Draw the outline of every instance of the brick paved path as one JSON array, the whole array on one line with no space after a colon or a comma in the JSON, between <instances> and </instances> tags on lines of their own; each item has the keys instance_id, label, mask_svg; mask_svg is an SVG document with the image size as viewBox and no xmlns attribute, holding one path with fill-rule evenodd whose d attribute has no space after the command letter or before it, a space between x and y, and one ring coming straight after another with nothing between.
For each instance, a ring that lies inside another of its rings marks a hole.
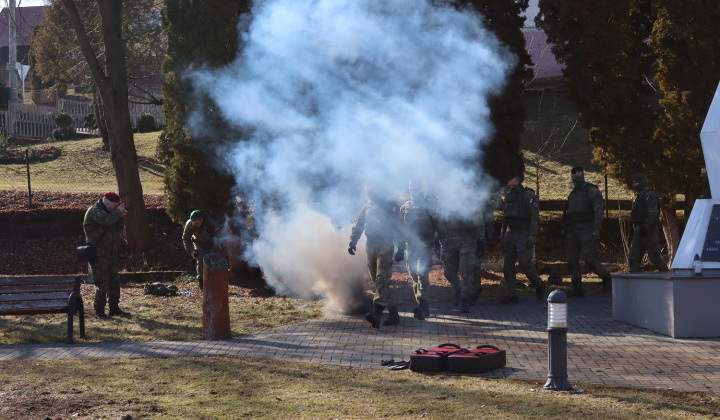
<instances>
[{"instance_id":1,"label":"brick paved path","mask_svg":"<svg viewBox=\"0 0 720 420\"><path fill-rule=\"evenodd\" d=\"M424 322L413 319L409 307L401 309L402 323L395 327L382 327L375 331L360 317L336 315L223 341L146 342L31 345L0 345L0 360L19 359L115 358L229 355L268 357L308 361L328 365L382 369L380 359L408 360L413 350L448 342L470 347L480 344L493 344L508 351L507 367L481 375L488 377L502 377L533 380L543 385L547 376L547 305L529 296L514 305L499 305L495 299L482 301L468 314L461 314L449 304L431 305L433 316ZM576 387L584 383L695 391L709 391L720 395L720 339L675 339L615 321L612 317L611 295L594 295L569 302L568 363L569 382Z\"/></svg>"}]
</instances>

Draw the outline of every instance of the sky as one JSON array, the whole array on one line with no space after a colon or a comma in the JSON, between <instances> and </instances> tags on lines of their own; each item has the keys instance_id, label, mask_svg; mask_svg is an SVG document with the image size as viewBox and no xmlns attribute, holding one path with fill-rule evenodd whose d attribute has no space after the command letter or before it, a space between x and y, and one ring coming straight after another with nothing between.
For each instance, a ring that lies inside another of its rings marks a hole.
<instances>
[{"instance_id":1,"label":"sky","mask_svg":"<svg viewBox=\"0 0 720 420\"><path fill-rule=\"evenodd\" d=\"M16 3L16 7L42 6L45 4L45 0L16 0L15 5ZM3 0L0 3L3 7L9 7L9 1L7 0Z\"/></svg>"}]
</instances>

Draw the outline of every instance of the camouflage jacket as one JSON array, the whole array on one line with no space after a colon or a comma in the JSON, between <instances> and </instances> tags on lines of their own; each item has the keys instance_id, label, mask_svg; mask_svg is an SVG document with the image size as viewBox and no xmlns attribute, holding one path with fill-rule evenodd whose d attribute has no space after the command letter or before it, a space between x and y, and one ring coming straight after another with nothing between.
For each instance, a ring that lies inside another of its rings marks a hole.
<instances>
[{"instance_id":1,"label":"camouflage jacket","mask_svg":"<svg viewBox=\"0 0 720 420\"><path fill-rule=\"evenodd\" d=\"M659 216L660 212L659 199L657 193L649 187L646 187L638 193L633 203L633 208L631 214L631 218L634 224L642 226L649 227L659 223Z\"/></svg>"},{"instance_id":2,"label":"camouflage jacket","mask_svg":"<svg viewBox=\"0 0 720 420\"><path fill-rule=\"evenodd\" d=\"M117 208L111 212L107 211L102 199L101 199L92 206L86 212L83 223L83 227L85 234L85 241L89 244L95 244L97 248L98 258L111 259L113 255L115 232L121 231L124 226L124 220L121 216L121 212Z\"/></svg>"},{"instance_id":3,"label":"camouflage jacket","mask_svg":"<svg viewBox=\"0 0 720 420\"><path fill-rule=\"evenodd\" d=\"M438 221L431 207L434 203L432 201L424 199L416 201L412 198L404 203L400 210L401 215L404 226L404 233L407 241L420 240L433 240L435 232L439 230Z\"/></svg>"},{"instance_id":4,"label":"camouflage jacket","mask_svg":"<svg viewBox=\"0 0 720 420\"><path fill-rule=\"evenodd\" d=\"M352 229L350 241L350 246L355 246L363 233L364 232L369 242L382 242L387 243L398 242L402 242L401 222L402 222L398 206L389 202L379 205L369 199L368 202L362 207L354 224ZM404 243L397 246L404 248Z\"/></svg>"},{"instance_id":5,"label":"camouflage jacket","mask_svg":"<svg viewBox=\"0 0 720 420\"><path fill-rule=\"evenodd\" d=\"M192 220L187 221L184 227L182 238L184 248L188 254L189 254L196 250L200 249L206 252L212 252L214 245L214 238L217 230L217 225L212 219L204 218L202 224L198 227L194 227Z\"/></svg>"},{"instance_id":6,"label":"camouflage jacket","mask_svg":"<svg viewBox=\"0 0 720 420\"><path fill-rule=\"evenodd\" d=\"M537 198L533 190L519 185L518 191L508 191L503 200L503 212L502 235L507 230L528 230L530 235L537 236L539 231L539 207Z\"/></svg>"}]
</instances>

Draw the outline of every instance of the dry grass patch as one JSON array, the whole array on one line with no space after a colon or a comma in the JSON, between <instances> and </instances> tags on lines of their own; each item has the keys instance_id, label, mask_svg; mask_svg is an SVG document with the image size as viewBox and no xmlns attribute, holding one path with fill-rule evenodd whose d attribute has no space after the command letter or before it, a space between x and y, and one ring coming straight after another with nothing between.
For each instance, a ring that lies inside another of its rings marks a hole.
<instances>
[{"instance_id":1,"label":"dry grass patch","mask_svg":"<svg viewBox=\"0 0 720 420\"><path fill-rule=\"evenodd\" d=\"M371 370L326 367L314 364L238 357L196 358L38 361L13 361L0 363L0 417L17 419L32 418L71 419L109 418L118 419L157 418L292 418L296 419L341 418L443 419L458 418L516 419L555 418L568 419L590 417L600 419L671 418L713 418L718 412L718 399L702 393L661 392L590 386L581 393L549 393L538 390L543 384L508 380L487 379L481 377L419 374L408 371Z\"/></svg>"},{"instance_id":2,"label":"dry grass patch","mask_svg":"<svg viewBox=\"0 0 720 420\"><path fill-rule=\"evenodd\" d=\"M51 161L34 163L29 164L32 190L75 192L94 192L118 189L109 151L102 150L101 138L91 138L76 140L47 142L27 147L32 150L52 146L61 150L61 156ZM156 146L160 132L136 133L134 137L141 180L144 194L164 194L164 188L162 177L163 168L155 157ZM3 175L0 179L0 190L27 190L27 170L25 162L14 164L4 164L0 167ZM25 150L25 146L18 146L13 149Z\"/></svg>"},{"instance_id":3,"label":"dry grass patch","mask_svg":"<svg viewBox=\"0 0 720 420\"><path fill-rule=\"evenodd\" d=\"M106 321L95 319L92 305L94 293L94 285L82 285L86 317L86 342L158 341L201 340L202 330L202 299L193 277L186 275L175 282L181 291L191 291L191 295L164 297L145 295L142 284L125 284L121 289L120 307L134 315L130 319L112 318ZM316 318L322 315L324 306L322 301L310 301L274 296L266 292L241 288L231 285L229 289L229 302L231 329L234 336L252 333L271 328ZM55 343L65 343L66 325L66 316L51 314L27 316L0 316L0 344ZM75 326L75 337L78 342L84 342L78 337L77 316Z\"/></svg>"}]
</instances>

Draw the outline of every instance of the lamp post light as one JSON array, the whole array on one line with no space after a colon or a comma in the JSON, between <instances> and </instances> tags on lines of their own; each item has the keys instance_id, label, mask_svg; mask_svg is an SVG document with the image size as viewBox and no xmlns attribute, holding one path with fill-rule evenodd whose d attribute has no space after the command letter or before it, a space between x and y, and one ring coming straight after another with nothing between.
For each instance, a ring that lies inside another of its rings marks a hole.
<instances>
[{"instance_id":1,"label":"lamp post light","mask_svg":"<svg viewBox=\"0 0 720 420\"><path fill-rule=\"evenodd\" d=\"M567 379L567 297L565 293L560 290L554 290L548 297L548 379L543 388L547 390L557 391L568 390L573 390Z\"/></svg>"}]
</instances>

